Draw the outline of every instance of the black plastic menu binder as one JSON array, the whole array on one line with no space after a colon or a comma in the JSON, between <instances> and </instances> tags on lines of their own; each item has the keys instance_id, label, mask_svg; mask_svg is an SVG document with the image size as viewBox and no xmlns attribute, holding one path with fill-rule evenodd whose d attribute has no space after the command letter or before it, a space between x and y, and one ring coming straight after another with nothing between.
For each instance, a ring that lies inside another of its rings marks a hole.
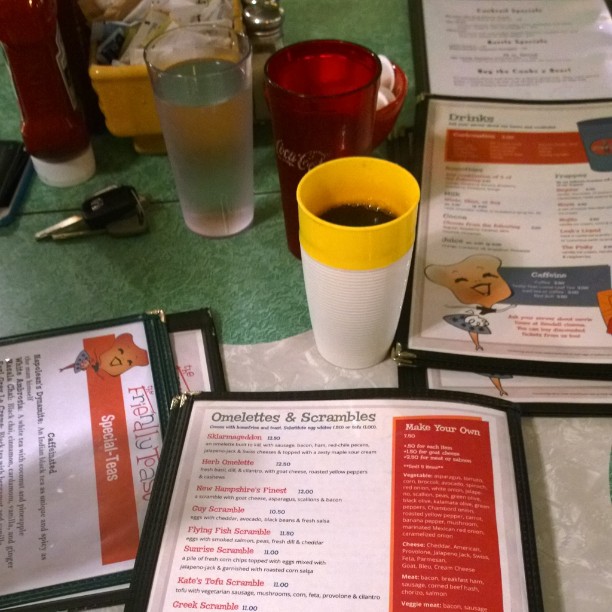
<instances>
[{"instance_id":1,"label":"black plastic menu binder","mask_svg":"<svg viewBox=\"0 0 612 612\"><path fill-rule=\"evenodd\" d=\"M162 311L0 339L0 547L3 562L0 571L0 608L43 611L73 609L124 603L130 581L144 517L159 466L162 443L165 439L171 399L185 386L179 383L179 375L195 374L190 380L208 380L208 388L223 390L225 385L211 311L205 310L166 316ZM193 331L193 338L177 343L175 334ZM197 362L193 355L206 354L205 361ZM189 341L195 347L204 344L203 350L189 349Z\"/></svg>"},{"instance_id":2,"label":"black plastic menu binder","mask_svg":"<svg viewBox=\"0 0 612 612\"><path fill-rule=\"evenodd\" d=\"M406 367L398 369L398 387L402 389L468 393L502 399L507 402L513 402L519 406L523 417L612 417L612 380L597 380L539 377L531 375L497 374L415 367Z\"/></svg>"},{"instance_id":3,"label":"black plastic menu binder","mask_svg":"<svg viewBox=\"0 0 612 612\"><path fill-rule=\"evenodd\" d=\"M422 190L410 285L393 355L400 364L488 373L605 379L612 377L612 209L608 206L612 176L612 16L604 0L567 0L529 3L435 0L424 2L409 2L419 90L415 126L415 173Z\"/></svg>"},{"instance_id":4,"label":"black plastic menu binder","mask_svg":"<svg viewBox=\"0 0 612 612\"><path fill-rule=\"evenodd\" d=\"M227 386L220 349L220 345L213 314L210 308L203 308L197 310L166 314L166 321L175 352L179 350L179 336L186 336L194 348L202 348L204 352L203 363L200 367L202 371L201 378L206 380L198 381L201 386L194 386L192 378L197 377L194 366L177 363L177 368L181 390L194 392L211 390L221 392L227 390ZM177 362L182 360L175 356Z\"/></svg>"},{"instance_id":5,"label":"black plastic menu binder","mask_svg":"<svg viewBox=\"0 0 612 612\"><path fill-rule=\"evenodd\" d=\"M241 609L310 610L315 599L318 610L363 610L402 609L442 600L498 609L511 600L514 610L542 611L536 552L518 408L508 403L463 394L429 393L414 395L394 390L365 391L183 395L175 400L161 467L145 523L126 611L132 612L177 607ZM363 564L364 547L370 563Z\"/></svg>"},{"instance_id":6,"label":"black plastic menu binder","mask_svg":"<svg viewBox=\"0 0 612 612\"><path fill-rule=\"evenodd\" d=\"M603 100L611 98L610 69L612 28L610 0L534 0L520 7L512 0L408 0L410 24L410 38L413 52L417 101L429 96L451 97L461 99L491 99L509 101L562 102Z\"/></svg>"}]
</instances>

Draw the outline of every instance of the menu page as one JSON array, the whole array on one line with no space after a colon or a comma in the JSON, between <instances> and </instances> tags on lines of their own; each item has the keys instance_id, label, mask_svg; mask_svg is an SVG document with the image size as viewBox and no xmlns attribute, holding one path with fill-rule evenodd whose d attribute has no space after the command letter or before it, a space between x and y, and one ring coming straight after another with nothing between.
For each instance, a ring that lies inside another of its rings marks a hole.
<instances>
[{"instance_id":1,"label":"menu page","mask_svg":"<svg viewBox=\"0 0 612 612\"><path fill-rule=\"evenodd\" d=\"M181 392L211 391L211 382L208 369L208 362L205 350L205 337L200 329L171 332L170 337L176 365L177 375Z\"/></svg>"},{"instance_id":2,"label":"menu page","mask_svg":"<svg viewBox=\"0 0 612 612\"><path fill-rule=\"evenodd\" d=\"M150 598L149 609L291 610L309 612L313 609L353 612L391 609L516 610L528 610L515 483L506 413L484 408L442 402L398 400L340 400L319 402L195 401L185 441Z\"/></svg>"},{"instance_id":3,"label":"menu page","mask_svg":"<svg viewBox=\"0 0 612 612\"><path fill-rule=\"evenodd\" d=\"M473 393L495 397L501 397L505 400L517 402L563 402L577 404L609 403L612 396L612 381L577 380L566 378L553 378L504 374L483 374L461 371L433 369L427 369L427 385L428 389Z\"/></svg>"},{"instance_id":4,"label":"menu page","mask_svg":"<svg viewBox=\"0 0 612 612\"><path fill-rule=\"evenodd\" d=\"M144 325L140 322L25 342L0 347L0 584L0 597L29 590L122 571L133 568L141 528L159 461L161 446L161 428Z\"/></svg>"},{"instance_id":5,"label":"menu page","mask_svg":"<svg viewBox=\"0 0 612 612\"><path fill-rule=\"evenodd\" d=\"M461 0L420 0L423 10L430 93L447 96L529 100L582 100L612 97L612 18L604 0Z\"/></svg>"},{"instance_id":6,"label":"menu page","mask_svg":"<svg viewBox=\"0 0 612 612\"><path fill-rule=\"evenodd\" d=\"M425 137L421 203L414 263L414 285L411 309L409 347L453 354L538 360L548 362L609 363L612 359L612 208L609 204L612 194L612 118L609 104L562 105L481 103L430 99Z\"/></svg>"}]
</instances>

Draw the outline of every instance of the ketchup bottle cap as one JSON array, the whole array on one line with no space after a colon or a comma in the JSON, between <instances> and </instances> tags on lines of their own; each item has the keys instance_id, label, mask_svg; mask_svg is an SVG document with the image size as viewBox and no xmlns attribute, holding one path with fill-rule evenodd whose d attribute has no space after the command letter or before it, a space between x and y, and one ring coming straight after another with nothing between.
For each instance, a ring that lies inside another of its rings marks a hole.
<instances>
[{"instance_id":1,"label":"ketchup bottle cap","mask_svg":"<svg viewBox=\"0 0 612 612\"><path fill-rule=\"evenodd\" d=\"M90 144L87 149L74 157L60 160L54 160L37 158L32 156L32 162L38 176L45 184L56 187L67 187L83 183L94 175L96 168L95 158Z\"/></svg>"}]
</instances>

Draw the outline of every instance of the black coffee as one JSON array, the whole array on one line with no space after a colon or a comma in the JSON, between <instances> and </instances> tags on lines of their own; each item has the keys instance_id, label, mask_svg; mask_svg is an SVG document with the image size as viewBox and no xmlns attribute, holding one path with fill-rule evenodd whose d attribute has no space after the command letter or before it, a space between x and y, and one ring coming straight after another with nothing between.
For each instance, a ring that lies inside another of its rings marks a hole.
<instances>
[{"instance_id":1,"label":"black coffee","mask_svg":"<svg viewBox=\"0 0 612 612\"><path fill-rule=\"evenodd\" d=\"M394 220L397 216L393 213L377 205L362 203L347 203L334 206L330 208L320 215L320 219L339 225L358 227L378 225Z\"/></svg>"}]
</instances>

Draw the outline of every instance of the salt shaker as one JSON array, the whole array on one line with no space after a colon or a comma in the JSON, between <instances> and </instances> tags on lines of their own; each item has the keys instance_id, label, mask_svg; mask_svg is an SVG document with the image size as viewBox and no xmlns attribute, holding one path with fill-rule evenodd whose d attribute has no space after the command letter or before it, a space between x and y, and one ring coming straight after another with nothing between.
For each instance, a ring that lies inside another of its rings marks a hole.
<instances>
[{"instance_id":1,"label":"salt shaker","mask_svg":"<svg viewBox=\"0 0 612 612\"><path fill-rule=\"evenodd\" d=\"M254 116L255 121L265 121L269 119L269 112L265 101L263 88L264 78L264 66L267 60L272 54L283 46L283 34L282 30L283 18L283 10L276 0L251 0L243 3L243 19L252 47L253 102Z\"/></svg>"}]
</instances>

